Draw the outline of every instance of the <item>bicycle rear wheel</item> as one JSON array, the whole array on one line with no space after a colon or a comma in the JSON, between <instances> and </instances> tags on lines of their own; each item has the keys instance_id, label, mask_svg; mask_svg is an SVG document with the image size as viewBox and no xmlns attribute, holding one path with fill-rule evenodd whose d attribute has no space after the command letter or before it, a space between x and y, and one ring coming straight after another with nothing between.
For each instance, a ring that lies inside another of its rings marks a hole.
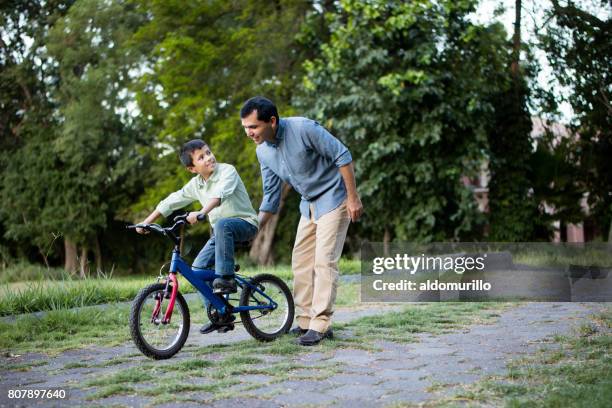
<instances>
[{"instance_id":1,"label":"bicycle rear wheel","mask_svg":"<svg viewBox=\"0 0 612 408\"><path fill-rule=\"evenodd\" d=\"M188 336L190 327L190 317L187 304L182 295L178 293L171 318L169 323L161 323L170 300L164 297L165 284L160 283L147 286L140 290L132 304L129 323L131 335L135 344L144 355L154 359L169 359L182 348Z\"/></svg>"},{"instance_id":2,"label":"bicycle rear wheel","mask_svg":"<svg viewBox=\"0 0 612 408\"><path fill-rule=\"evenodd\" d=\"M259 341L271 341L288 332L293 321L294 315L294 302L290 291L286 284L279 278L273 275L267 274L261 274L254 277L250 283L261 290L277 304L276 309L257 309L248 311L244 311L240 313L242 323L249 334ZM245 286L241 293L240 302L240 306L266 305L270 304L270 300L256 291L250 286Z\"/></svg>"}]
</instances>

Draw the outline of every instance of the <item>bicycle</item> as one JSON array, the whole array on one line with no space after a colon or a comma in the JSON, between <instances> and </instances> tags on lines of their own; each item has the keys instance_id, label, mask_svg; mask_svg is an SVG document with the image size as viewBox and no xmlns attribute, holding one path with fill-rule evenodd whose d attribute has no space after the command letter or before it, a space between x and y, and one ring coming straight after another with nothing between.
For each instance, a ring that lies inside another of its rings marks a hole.
<instances>
[{"instance_id":1,"label":"bicycle","mask_svg":"<svg viewBox=\"0 0 612 408\"><path fill-rule=\"evenodd\" d=\"M141 228L164 235L174 243L168 276L164 277L161 273L156 283L145 287L139 291L132 303L129 320L131 336L138 349L145 355L154 359L168 359L180 351L188 337L190 325L190 315L187 303L179 291L178 272L211 303L206 312L211 322L233 327L234 323L242 323L249 334L258 341L271 341L288 332L294 317L294 302L290 291L286 284L278 277L270 274L260 274L253 277L249 277L236 273L235 276L239 290L239 299L230 298L230 294L215 294L207 282L211 282L218 277L213 269L192 268L182 258L180 252L182 237L176 231L183 225L188 224L185 214L174 218L174 225L164 228L157 224L144 224L128 225L128 229ZM240 314L241 321L235 322L235 314ZM198 220L203 221L206 216L199 216ZM236 264L236 272L240 269Z\"/></svg>"}]
</instances>

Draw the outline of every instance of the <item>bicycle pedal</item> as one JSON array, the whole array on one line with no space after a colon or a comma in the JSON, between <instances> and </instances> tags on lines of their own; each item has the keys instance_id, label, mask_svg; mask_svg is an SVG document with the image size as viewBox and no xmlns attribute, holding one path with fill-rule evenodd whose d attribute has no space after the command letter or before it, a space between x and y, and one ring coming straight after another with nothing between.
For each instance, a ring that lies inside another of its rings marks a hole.
<instances>
[{"instance_id":1,"label":"bicycle pedal","mask_svg":"<svg viewBox=\"0 0 612 408\"><path fill-rule=\"evenodd\" d=\"M231 323L221 327L216 331L219 333L225 333L234 330L235 326L233 323Z\"/></svg>"}]
</instances>

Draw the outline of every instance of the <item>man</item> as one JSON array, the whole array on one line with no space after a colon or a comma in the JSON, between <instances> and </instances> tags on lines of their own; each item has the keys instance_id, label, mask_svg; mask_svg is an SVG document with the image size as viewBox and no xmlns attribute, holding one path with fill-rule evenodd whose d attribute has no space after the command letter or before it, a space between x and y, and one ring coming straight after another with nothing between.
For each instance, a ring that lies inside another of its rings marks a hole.
<instances>
[{"instance_id":1,"label":"man","mask_svg":"<svg viewBox=\"0 0 612 408\"><path fill-rule=\"evenodd\" d=\"M298 344L308 346L318 344L323 338L332 338L331 321L337 288L338 265L350 221L357 221L362 214L363 208L357 192L351 154L347 148L318 123L307 118L295 117L280 119L275 105L268 99L259 96L247 100L241 110L241 121L246 133L257 145L256 153L261 166L264 194L258 217L261 228L279 208L282 181L288 182L302 197L300 208L301 217L298 227L292 255L292 268L294 276L294 299L298 309L297 320L298 326L291 331L299 336Z\"/></svg>"}]
</instances>

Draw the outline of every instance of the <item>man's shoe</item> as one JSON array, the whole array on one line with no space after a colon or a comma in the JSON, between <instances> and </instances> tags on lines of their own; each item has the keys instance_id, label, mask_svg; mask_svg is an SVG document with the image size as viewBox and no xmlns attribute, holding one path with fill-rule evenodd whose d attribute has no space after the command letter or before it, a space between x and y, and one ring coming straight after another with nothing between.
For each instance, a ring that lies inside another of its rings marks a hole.
<instances>
[{"instance_id":1,"label":"man's shoe","mask_svg":"<svg viewBox=\"0 0 612 408\"><path fill-rule=\"evenodd\" d=\"M319 343L324 339L333 339L333 331L330 329L325 332L326 333L321 333L314 330L309 330L302 336L297 339L297 344L304 346L311 346L315 345Z\"/></svg>"},{"instance_id":2,"label":"man's shoe","mask_svg":"<svg viewBox=\"0 0 612 408\"><path fill-rule=\"evenodd\" d=\"M297 326L293 328L288 332L291 335L296 336L296 337L304 335L309 330L307 329L302 329L301 327Z\"/></svg>"},{"instance_id":3,"label":"man's shoe","mask_svg":"<svg viewBox=\"0 0 612 408\"><path fill-rule=\"evenodd\" d=\"M236 281L232 275L227 277L222 277L216 278L213 282L213 293L218 294L222 294L237 293L237 285Z\"/></svg>"}]
</instances>

